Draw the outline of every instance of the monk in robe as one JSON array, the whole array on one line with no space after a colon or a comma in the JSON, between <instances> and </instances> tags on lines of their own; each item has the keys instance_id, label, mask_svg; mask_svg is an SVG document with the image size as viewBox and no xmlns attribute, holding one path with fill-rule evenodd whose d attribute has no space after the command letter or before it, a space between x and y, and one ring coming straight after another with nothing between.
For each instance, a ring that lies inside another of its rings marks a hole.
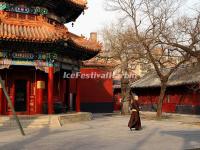
<instances>
[{"instance_id":1,"label":"monk in robe","mask_svg":"<svg viewBox=\"0 0 200 150\"><path fill-rule=\"evenodd\" d=\"M128 123L128 126L132 132L132 128L135 128L135 130L140 130L141 128L141 122L139 112L140 110L138 100L138 96L133 94L132 92L131 95L131 104L130 108L131 114L130 119Z\"/></svg>"}]
</instances>

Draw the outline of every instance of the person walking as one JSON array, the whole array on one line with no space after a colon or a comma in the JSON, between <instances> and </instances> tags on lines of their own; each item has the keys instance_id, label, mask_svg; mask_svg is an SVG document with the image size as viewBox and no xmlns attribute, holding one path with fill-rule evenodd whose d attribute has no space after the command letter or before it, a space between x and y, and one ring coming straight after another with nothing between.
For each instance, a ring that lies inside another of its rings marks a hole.
<instances>
[{"instance_id":1,"label":"person walking","mask_svg":"<svg viewBox=\"0 0 200 150\"><path fill-rule=\"evenodd\" d=\"M141 122L139 112L140 110L138 100L138 96L134 94L131 92L130 96L131 100L131 104L130 108L131 114L128 124L128 126L132 132L132 128L135 128L135 130L140 130L141 128Z\"/></svg>"}]
</instances>

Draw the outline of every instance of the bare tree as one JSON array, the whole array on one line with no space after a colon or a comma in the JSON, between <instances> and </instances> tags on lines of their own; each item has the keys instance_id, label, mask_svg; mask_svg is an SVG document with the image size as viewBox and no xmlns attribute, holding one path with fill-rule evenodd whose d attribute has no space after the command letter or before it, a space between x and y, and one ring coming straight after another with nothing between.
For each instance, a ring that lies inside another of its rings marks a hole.
<instances>
[{"instance_id":1,"label":"bare tree","mask_svg":"<svg viewBox=\"0 0 200 150\"><path fill-rule=\"evenodd\" d=\"M200 13L199 9L193 9L195 8L189 10L190 14L189 16L185 15L175 19L174 20L171 24L168 24L166 29L161 31L160 42L160 43L169 45L175 48L177 48L181 49L186 53L191 56L192 56L191 63L198 62L197 64L189 66L192 67L200 67ZM199 91L200 87L199 83L195 85L191 86L188 86L188 90L189 89L195 92ZM198 5L196 6L199 8L200 8Z\"/></svg>"},{"instance_id":2,"label":"bare tree","mask_svg":"<svg viewBox=\"0 0 200 150\"><path fill-rule=\"evenodd\" d=\"M178 18L173 22L167 26L167 30L163 30L161 33L162 35L160 38L160 42L183 50L188 54L192 56L198 60L199 63L200 61L200 11L194 10L195 12L190 16L183 16L179 18Z\"/></svg>"},{"instance_id":3,"label":"bare tree","mask_svg":"<svg viewBox=\"0 0 200 150\"><path fill-rule=\"evenodd\" d=\"M110 59L114 60L115 62L114 74L120 75L121 81L121 85L122 105L122 114L126 114L129 113L129 95L130 91L129 82L130 80L129 75L133 72L131 72L135 66L136 67L137 64L141 54L140 55L137 51L141 48L140 44L138 44L136 39L135 34L131 28L127 27L122 24L118 23L119 24L113 24L109 27L104 28L102 31L105 49L106 49L107 56Z\"/></svg>"},{"instance_id":4,"label":"bare tree","mask_svg":"<svg viewBox=\"0 0 200 150\"><path fill-rule=\"evenodd\" d=\"M178 67L189 59L189 55L179 48L175 48L172 46L165 43L160 42L161 33L169 30L169 25L177 16L176 12L180 8L182 0L167 0L169 1L163 0L108 0L108 6L107 4L109 10L119 11L123 13L123 19L126 23L131 25L133 30L134 30L137 42L141 44L143 49L146 53L146 57L152 64L156 72L160 79L161 83L161 87L157 111L157 117L161 118L162 112L162 106L164 98L168 80L172 73L175 72ZM178 58L181 57L180 61L175 61L175 58ZM156 50L161 51L158 56Z\"/></svg>"}]
</instances>

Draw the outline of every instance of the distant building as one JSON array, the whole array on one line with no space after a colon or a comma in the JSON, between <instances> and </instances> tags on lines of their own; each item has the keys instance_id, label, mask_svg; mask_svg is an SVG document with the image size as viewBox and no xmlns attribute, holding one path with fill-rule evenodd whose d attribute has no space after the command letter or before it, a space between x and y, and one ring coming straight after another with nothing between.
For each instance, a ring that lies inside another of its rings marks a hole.
<instances>
[{"instance_id":1,"label":"distant building","mask_svg":"<svg viewBox=\"0 0 200 150\"><path fill-rule=\"evenodd\" d=\"M167 88L163 105L162 111L165 112L179 113L192 114L200 114L200 67L197 65L193 66L187 67L180 67L177 71L172 74L167 84ZM137 81L131 84L131 87L134 92L139 96L139 101L143 110L154 111L156 111L157 108L157 104L160 92L160 80L156 73L155 72L151 72Z\"/></svg>"}]
</instances>

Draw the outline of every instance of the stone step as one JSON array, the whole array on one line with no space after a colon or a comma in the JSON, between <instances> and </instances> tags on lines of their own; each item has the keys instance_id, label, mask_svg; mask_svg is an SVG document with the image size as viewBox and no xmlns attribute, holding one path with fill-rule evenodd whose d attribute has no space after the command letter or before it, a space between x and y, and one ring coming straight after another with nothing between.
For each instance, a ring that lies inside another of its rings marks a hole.
<instances>
[{"instance_id":1,"label":"stone step","mask_svg":"<svg viewBox=\"0 0 200 150\"><path fill-rule=\"evenodd\" d=\"M49 117L38 117L40 118L32 117L19 117L20 122L22 126L22 127L26 128L27 127L44 127L49 126L50 122L50 121ZM16 120L12 117L8 119L7 118L6 116L5 118L1 119L1 126L7 128L5 127L10 128L17 128L18 126Z\"/></svg>"},{"instance_id":2,"label":"stone step","mask_svg":"<svg viewBox=\"0 0 200 150\"><path fill-rule=\"evenodd\" d=\"M32 120L37 120L42 121L42 120L46 121L50 119L49 117L45 117L47 118L44 117L42 118L20 118L18 119L22 121L25 120L23 121ZM4 121L9 121L7 120L15 121L15 118L10 118L12 119L4 119Z\"/></svg>"},{"instance_id":3,"label":"stone step","mask_svg":"<svg viewBox=\"0 0 200 150\"><path fill-rule=\"evenodd\" d=\"M27 126L27 128L40 128L51 127L49 125L45 126L46 125L36 125L38 126L34 125L29 125L31 126Z\"/></svg>"},{"instance_id":4,"label":"stone step","mask_svg":"<svg viewBox=\"0 0 200 150\"><path fill-rule=\"evenodd\" d=\"M18 116L23 128L32 128L37 127L35 128L50 127L60 127L65 124L76 122L84 121L88 121L92 119L92 114L90 113L82 112L81 113L59 114L61 115L51 115L33 116ZM5 117L0 117L0 127L3 128L18 128L18 126L14 117L12 116L3 116Z\"/></svg>"},{"instance_id":5,"label":"stone step","mask_svg":"<svg viewBox=\"0 0 200 150\"><path fill-rule=\"evenodd\" d=\"M26 126L31 124L34 125L39 125L37 124L42 125L47 125L50 123L48 122L45 123L44 121L43 123L37 122L34 123L30 122L20 122L22 126L23 125ZM5 122L1 124L4 126L14 126L18 124L15 122Z\"/></svg>"},{"instance_id":6,"label":"stone step","mask_svg":"<svg viewBox=\"0 0 200 150\"><path fill-rule=\"evenodd\" d=\"M77 122L83 121L87 121L92 120L92 114L91 113L87 113L81 112L82 113L70 114L66 115L62 116L62 114L59 118L59 119L61 126L65 124Z\"/></svg>"},{"instance_id":7,"label":"stone step","mask_svg":"<svg viewBox=\"0 0 200 150\"><path fill-rule=\"evenodd\" d=\"M21 124L23 127L32 126L49 126L49 123L38 123L40 122L34 123L27 122L25 123L26 122L21 122ZM2 124L1 125L1 126L6 127L18 127L18 124L16 122L12 122L12 123L7 122Z\"/></svg>"}]
</instances>

